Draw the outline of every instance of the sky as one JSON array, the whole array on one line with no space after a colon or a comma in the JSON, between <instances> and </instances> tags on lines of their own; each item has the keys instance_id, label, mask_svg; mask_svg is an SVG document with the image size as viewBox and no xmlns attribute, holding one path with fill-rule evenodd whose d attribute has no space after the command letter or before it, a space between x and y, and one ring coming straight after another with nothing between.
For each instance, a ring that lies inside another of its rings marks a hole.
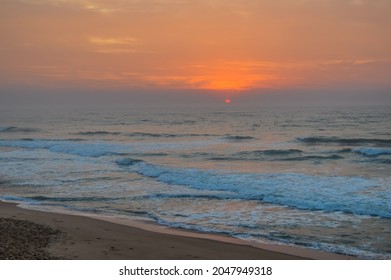
<instances>
[{"instance_id":1,"label":"sky","mask_svg":"<svg viewBox=\"0 0 391 280\"><path fill-rule=\"evenodd\" d=\"M21 103L70 102L106 102L110 100L135 102L168 103L194 103L223 102L227 97L238 103L326 103L343 104L356 103L391 104L391 0L166 0L0 0L0 100L2 104Z\"/></svg>"}]
</instances>

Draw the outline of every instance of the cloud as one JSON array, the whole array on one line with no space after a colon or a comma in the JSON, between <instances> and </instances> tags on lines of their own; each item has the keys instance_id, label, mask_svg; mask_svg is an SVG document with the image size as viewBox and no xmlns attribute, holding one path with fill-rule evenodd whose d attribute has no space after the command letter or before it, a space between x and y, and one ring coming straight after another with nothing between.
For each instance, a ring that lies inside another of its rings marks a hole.
<instances>
[{"instance_id":1,"label":"cloud","mask_svg":"<svg viewBox=\"0 0 391 280\"><path fill-rule=\"evenodd\" d=\"M95 45L102 46L109 46L128 45L134 45L139 43L139 41L137 38L129 37L106 38L100 37L91 37L89 40L89 42Z\"/></svg>"},{"instance_id":2,"label":"cloud","mask_svg":"<svg viewBox=\"0 0 391 280\"><path fill-rule=\"evenodd\" d=\"M89 43L95 46L94 52L106 54L116 54L139 53L151 53L144 50L137 50L136 46L141 44L139 39L132 37L89 37Z\"/></svg>"},{"instance_id":3,"label":"cloud","mask_svg":"<svg viewBox=\"0 0 391 280\"><path fill-rule=\"evenodd\" d=\"M105 14L116 12L120 10L120 5L123 1L116 0L108 1L84 0L19 0L20 2L39 5L48 5L58 7L66 7L74 9L80 9Z\"/></svg>"},{"instance_id":4,"label":"cloud","mask_svg":"<svg viewBox=\"0 0 391 280\"><path fill-rule=\"evenodd\" d=\"M113 48L109 49L98 49L93 52L107 54L119 54L134 53L138 53L138 51L133 49L126 49L116 48Z\"/></svg>"},{"instance_id":5,"label":"cloud","mask_svg":"<svg viewBox=\"0 0 391 280\"><path fill-rule=\"evenodd\" d=\"M1 52L3 59L0 68L4 80L9 80L11 76L35 79L39 74L42 84L58 79L66 79L95 86L95 80L115 84L126 83L129 87L138 86L197 89L251 89L267 87L272 88L327 85L343 83L362 84L371 82L389 86L390 64L389 60L390 38L387 33L390 20L386 7L391 1L387 0L241 0L201 0L197 1L179 0L5 0L1 25L10 32L4 32ZM26 70L24 65L41 64L50 66ZM123 75L124 72L139 72L133 75ZM240 16L232 16L237 12Z\"/></svg>"},{"instance_id":6,"label":"cloud","mask_svg":"<svg viewBox=\"0 0 391 280\"><path fill-rule=\"evenodd\" d=\"M319 62L319 65L324 66L337 66L339 65L344 66L342 65L349 66L360 65L371 64L381 62L376 60L370 59L340 59L338 60L331 60L323 61Z\"/></svg>"},{"instance_id":7,"label":"cloud","mask_svg":"<svg viewBox=\"0 0 391 280\"><path fill-rule=\"evenodd\" d=\"M163 74L165 73L150 75L141 75L137 78L144 80L150 85L176 88L189 89L220 90L238 90L236 91L246 90L254 88L261 88L269 86L277 77L273 74L265 74L261 72L250 72L236 69L216 68L200 65L191 65L186 74ZM201 71L191 71L191 68L196 69Z\"/></svg>"}]
</instances>

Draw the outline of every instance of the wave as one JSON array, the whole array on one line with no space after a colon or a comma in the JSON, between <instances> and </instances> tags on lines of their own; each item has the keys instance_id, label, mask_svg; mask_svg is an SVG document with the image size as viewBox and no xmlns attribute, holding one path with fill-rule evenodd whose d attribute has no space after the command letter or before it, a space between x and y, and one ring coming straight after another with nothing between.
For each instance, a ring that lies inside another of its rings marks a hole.
<instances>
[{"instance_id":1,"label":"wave","mask_svg":"<svg viewBox=\"0 0 391 280\"><path fill-rule=\"evenodd\" d=\"M374 156L387 155L391 155L391 149L375 148L358 148L352 150L353 152L361 154L367 156Z\"/></svg>"},{"instance_id":2,"label":"wave","mask_svg":"<svg viewBox=\"0 0 391 280\"><path fill-rule=\"evenodd\" d=\"M5 196L0 196L0 201L11 202L23 203L32 204L38 204L39 202L34 200L30 198L16 196L8 195L3 195Z\"/></svg>"},{"instance_id":3,"label":"wave","mask_svg":"<svg viewBox=\"0 0 391 280\"><path fill-rule=\"evenodd\" d=\"M115 155L121 155L136 154L158 152L162 150L166 153L170 150L190 149L196 147L202 147L214 144L219 141L214 139L185 141L172 143L158 142L153 142L149 143L144 142L119 144L121 143L111 143L110 141L98 140L69 139L63 140L34 139L2 140L0 138L0 146L7 147L16 147L30 149L46 149L52 152L76 155L84 157L97 157Z\"/></svg>"},{"instance_id":4,"label":"wave","mask_svg":"<svg viewBox=\"0 0 391 280\"><path fill-rule=\"evenodd\" d=\"M391 146L391 139L366 138L346 138L332 137L320 136L314 137L316 136L312 137L300 137L295 139L298 141L307 144L311 145L326 144L349 145L355 146L360 145L364 145L387 146Z\"/></svg>"},{"instance_id":5,"label":"wave","mask_svg":"<svg viewBox=\"0 0 391 280\"><path fill-rule=\"evenodd\" d=\"M348 148L344 148L346 149L342 149L335 151L332 152L341 153L351 153L352 151L352 149Z\"/></svg>"},{"instance_id":6,"label":"wave","mask_svg":"<svg viewBox=\"0 0 391 280\"><path fill-rule=\"evenodd\" d=\"M237 156L264 156L262 155L271 156L283 156L295 154L299 154L303 153L303 151L298 149L284 149L278 150L273 149L269 150L263 150L247 151L236 153Z\"/></svg>"},{"instance_id":7,"label":"wave","mask_svg":"<svg viewBox=\"0 0 391 280\"><path fill-rule=\"evenodd\" d=\"M12 202L25 205L34 206L64 207L72 211L80 212L95 213L100 213L107 214L107 209L103 209L106 207L87 207L85 203L84 206L79 207L71 203L74 202L80 202L84 203L93 202L110 202L123 199L124 198L119 198L89 197L57 197L35 196L28 197L18 196L13 196L7 195L5 196L0 196L0 201Z\"/></svg>"},{"instance_id":8,"label":"wave","mask_svg":"<svg viewBox=\"0 0 391 280\"><path fill-rule=\"evenodd\" d=\"M56 197L38 196L34 196L30 197L24 197L22 198L37 201L45 201L64 202L90 202L107 201L111 201L120 199L121 198L116 198L96 197Z\"/></svg>"},{"instance_id":9,"label":"wave","mask_svg":"<svg viewBox=\"0 0 391 280\"><path fill-rule=\"evenodd\" d=\"M174 121L170 122L170 124L175 125L193 125L197 123L196 121L192 120L184 120L182 121Z\"/></svg>"},{"instance_id":10,"label":"wave","mask_svg":"<svg viewBox=\"0 0 391 280\"><path fill-rule=\"evenodd\" d=\"M180 198L199 199L218 200L235 199L235 197L231 195L227 195L223 196L222 195L202 194L197 194L179 193L175 194L165 193L155 193L157 194L153 194L138 196L133 197L132 199L138 200L153 199L163 199Z\"/></svg>"},{"instance_id":11,"label":"wave","mask_svg":"<svg viewBox=\"0 0 391 280\"><path fill-rule=\"evenodd\" d=\"M161 137L164 138L174 138L179 136L176 134L157 133L150 133L138 132L134 132L132 133L126 134L126 136L132 137L153 138Z\"/></svg>"},{"instance_id":12,"label":"wave","mask_svg":"<svg viewBox=\"0 0 391 280\"><path fill-rule=\"evenodd\" d=\"M139 163L143 162L142 160L129 158L124 158L119 160L118 160L115 162L119 165L124 166L131 166L136 164Z\"/></svg>"},{"instance_id":13,"label":"wave","mask_svg":"<svg viewBox=\"0 0 391 280\"><path fill-rule=\"evenodd\" d=\"M119 132L115 132L101 131L86 131L84 132L79 132L75 134L85 136L102 135L118 135L122 134Z\"/></svg>"},{"instance_id":14,"label":"wave","mask_svg":"<svg viewBox=\"0 0 391 280\"><path fill-rule=\"evenodd\" d=\"M314 155L311 155L298 157L286 158L282 160L289 161L298 161L315 160L335 160L342 159L345 157L335 154L327 156Z\"/></svg>"},{"instance_id":15,"label":"wave","mask_svg":"<svg viewBox=\"0 0 391 280\"><path fill-rule=\"evenodd\" d=\"M388 164L386 165L391 164L391 159L375 159L377 160L372 160L376 163L383 164Z\"/></svg>"},{"instance_id":16,"label":"wave","mask_svg":"<svg viewBox=\"0 0 391 280\"><path fill-rule=\"evenodd\" d=\"M227 135L223 137L223 139L234 142L239 142L244 141L256 139L254 137L250 136L233 135Z\"/></svg>"},{"instance_id":17,"label":"wave","mask_svg":"<svg viewBox=\"0 0 391 280\"><path fill-rule=\"evenodd\" d=\"M248 159L242 158L241 158L230 156L224 156L220 155L222 156L211 156L207 158L207 160L216 161L235 161L250 160L247 158Z\"/></svg>"},{"instance_id":18,"label":"wave","mask_svg":"<svg viewBox=\"0 0 391 280\"><path fill-rule=\"evenodd\" d=\"M295 161L318 160L332 160L343 159L344 157L340 155L336 154L326 155L312 155L314 154L304 155L304 151L297 149L287 149L285 150L263 150L249 151L239 152L234 154L230 156L222 155L214 155L208 158L208 160L221 161L283 161Z\"/></svg>"},{"instance_id":19,"label":"wave","mask_svg":"<svg viewBox=\"0 0 391 280\"><path fill-rule=\"evenodd\" d=\"M123 133L119 132L99 131L81 131L76 133L76 135L89 136L96 136L117 135L121 135L129 137L142 138L169 138L190 137L204 137L219 136L221 135L209 134L205 133L205 134L200 133L200 134L195 133L183 134L158 133L144 132L139 132Z\"/></svg>"},{"instance_id":20,"label":"wave","mask_svg":"<svg viewBox=\"0 0 391 280\"><path fill-rule=\"evenodd\" d=\"M139 132L132 132L125 135L129 137L149 138L169 138L188 137L205 137L218 136L220 135L210 134L196 134L192 133L186 134L179 134L161 133L157 133Z\"/></svg>"},{"instance_id":21,"label":"wave","mask_svg":"<svg viewBox=\"0 0 391 280\"><path fill-rule=\"evenodd\" d=\"M391 193L388 189L390 178L383 179L354 177L332 176L320 176L292 173L270 174L236 173L228 173L195 169L185 169L165 167L148 163L140 160L129 159L125 162L122 162L121 166L126 166L131 171L169 185L179 185L197 189L205 190L220 192L225 196L229 193L236 199L254 200L254 199L269 203L293 207L298 209L332 211L340 211L360 215L367 215L391 218Z\"/></svg>"},{"instance_id":22,"label":"wave","mask_svg":"<svg viewBox=\"0 0 391 280\"><path fill-rule=\"evenodd\" d=\"M52 152L63 153L67 154L83 156L88 157L97 157L109 155L121 155L125 154L125 149L119 145L111 144L100 142L91 142L75 140L53 140L31 139L26 140L0 140L0 146L13 147L17 147L31 149L46 149Z\"/></svg>"},{"instance_id":23,"label":"wave","mask_svg":"<svg viewBox=\"0 0 391 280\"><path fill-rule=\"evenodd\" d=\"M133 153L133 155L145 157L166 157L171 155L169 153L159 152L144 152L142 153Z\"/></svg>"},{"instance_id":24,"label":"wave","mask_svg":"<svg viewBox=\"0 0 391 280\"><path fill-rule=\"evenodd\" d=\"M9 126L7 127L0 127L0 132L9 133L26 133L37 132L41 130L34 128L22 128L13 126Z\"/></svg>"}]
</instances>

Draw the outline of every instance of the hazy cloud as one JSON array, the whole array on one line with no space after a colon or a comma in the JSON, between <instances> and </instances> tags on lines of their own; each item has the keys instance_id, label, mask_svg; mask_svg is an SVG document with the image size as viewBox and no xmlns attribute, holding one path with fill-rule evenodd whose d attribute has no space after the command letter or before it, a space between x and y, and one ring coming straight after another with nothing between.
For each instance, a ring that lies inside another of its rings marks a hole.
<instances>
[{"instance_id":1,"label":"hazy cloud","mask_svg":"<svg viewBox=\"0 0 391 280\"><path fill-rule=\"evenodd\" d=\"M73 9L80 9L106 14L118 11L119 7L117 5L124 1L119 1L115 0L111 1L77 0L16 0L18 1L31 4L42 5L50 5L56 7L67 7Z\"/></svg>"},{"instance_id":2,"label":"hazy cloud","mask_svg":"<svg viewBox=\"0 0 391 280\"><path fill-rule=\"evenodd\" d=\"M108 38L98 37L91 37L89 40L92 44L100 46L127 45L134 45L139 43L139 40L135 38L131 37Z\"/></svg>"}]
</instances>

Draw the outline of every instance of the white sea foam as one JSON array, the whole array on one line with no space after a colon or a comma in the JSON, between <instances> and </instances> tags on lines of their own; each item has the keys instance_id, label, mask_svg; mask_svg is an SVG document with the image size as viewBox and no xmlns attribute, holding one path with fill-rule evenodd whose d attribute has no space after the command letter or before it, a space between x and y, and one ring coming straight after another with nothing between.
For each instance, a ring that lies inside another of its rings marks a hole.
<instances>
[{"instance_id":1,"label":"white sea foam","mask_svg":"<svg viewBox=\"0 0 391 280\"><path fill-rule=\"evenodd\" d=\"M172 185L181 185L198 189L231 192L236 199L254 199L276 204L289 206L304 209L332 211L340 211L362 215L370 215L391 218L391 177L384 180L372 178L332 176L317 176L291 173L281 174L226 173L194 169L184 169L167 167L155 165L144 162L130 161L130 170L145 176L154 178L161 182Z\"/></svg>"}]
</instances>

